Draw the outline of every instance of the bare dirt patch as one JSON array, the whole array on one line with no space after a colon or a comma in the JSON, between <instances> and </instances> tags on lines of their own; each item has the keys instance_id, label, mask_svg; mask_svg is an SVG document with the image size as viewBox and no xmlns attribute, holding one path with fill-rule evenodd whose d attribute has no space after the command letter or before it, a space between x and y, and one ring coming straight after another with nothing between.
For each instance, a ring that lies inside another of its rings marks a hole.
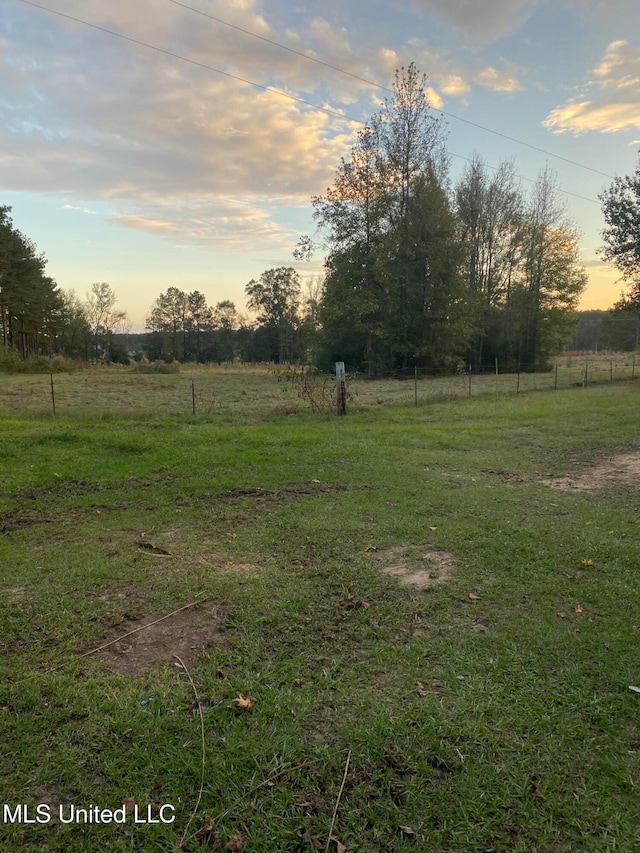
<instances>
[{"instance_id":1,"label":"bare dirt patch","mask_svg":"<svg viewBox=\"0 0 640 853\"><path fill-rule=\"evenodd\" d=\"M594 491L614 484L630 487L636 487L640 485L640 452L617 453L601 459L595 464L587 468L562 476L542 479L542 482L554 488L568 490Z\"/></svg>"},{"instance_id":2,"label":"bare dirt patch","mask_svg":"<svg viewBox=\"0 0 640 853\"><path fill-rule=\"evenodd\" d=\"M526 478L519 473L510 471L503 469L486 469L486 473L492 474L496 476L504 483L508 485L522 485L527 482Z\"/></svg>"},{"instance_id":3,"label":"bare dirt patch","mask_svg":"<svg viewBox=\"0 0 640 853\"><path fill-rule=\"evenodd\" d=\"M455 561L455 556L452 552L420 546L398 546L386 549L369 552L374 560L381 565L383 571L390 576L398 578L401 582L416 589L426 589L450 579Z\"/></svg>"},{"instance_id":4,"label":"bare dirt patch","mask_svg":"<svg viewBox=\"0 0 640 853\"><path fill-rule=\"evenodd\" d=\"M129 677L137 677L165 663L177 663L176 656L181 658L186 666L192 665L200 654L214 647L228 646L229 642L221 631L223 613L221 607L210 601L205 601L164 618L159 614L127 622L119 626L116 636L106 638L105 643L117 640L107 647L91 655L91 659L98 659L116 672Z\"/></svg>"}]
</instances>

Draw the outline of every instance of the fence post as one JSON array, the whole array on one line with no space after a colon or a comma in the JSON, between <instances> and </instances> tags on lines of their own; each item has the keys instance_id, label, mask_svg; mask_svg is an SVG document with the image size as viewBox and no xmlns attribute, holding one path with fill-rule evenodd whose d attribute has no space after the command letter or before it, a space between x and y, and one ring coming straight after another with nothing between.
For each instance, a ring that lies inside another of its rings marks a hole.
<instances>
[{"instance_id":1,"label":"fence post","mask_svg":"<svg viewBox=\"0 0 640 853\"><path fill-rule=\"evenodd\" d=\"M554 390L557 390L558 384L558 361L556 358L555 365L555 373L554 386Z\"/></svg>"},{"instance_id":2,"label":"fence post","mask_svg":"<svg viewBox=\"0 0 640 853\"><path fill-rule=\"evenodd\" d=\"M611 358L610 361L610 382L613 382L613 358Z\"/></svg>"},{"instance_id":3,"label":"fence post","mask_svg":"<svg viewBox=\"0 0 640 853\"><path fill-rule=\"evenodd\" d=\"M520 363L518 363L517 373L516 394L517 395L519 394L520 376Z\"/></svg>"},{"instance_id":4,"label":"fence post","mask_svg":"<svg viewBox=\"0 0 640 853\"><path fill-rule=\"evenodd\" d=\"M468 396L470 400L472 395L471 376L471 368L472 370L471 364L469 364L468 381Z\"/></svg>"},{"instance_id":5,"label":"fence post","mask_svg":"<svg viewBox=\"0 0 640 853\"><path fill-rule=\"evenodd\" d=\"M418 405L418 391L417 366L414 366L414 404L416 408Z\"/></svg>"},{"instance_id":6,"label":"fence post","mask_svg":"<svg viewBox=\"0 0 640 853\"><path fill-rule=\"evenodd\" d=\"M53 375L51 372L50 374L51 399L52 403L52 411L54 416L56 415L55 398L54 390Z\"/></svg>"},{"instance_id":7,"label":"fence post","mask_svg":"<svg viewBox=\"0 0 640 853\"><path fill-rule=\"evenodd\" d=\"M588 380L588 359L585 363L585 367L583 375L583 380L582 384L583 388L586 388Z\"/></svg>"},{"instance_id":8,"label":"fence post","mask_svg":"<svg viewBox=\"0 0 640 853\"><path fill-rule=\"evenodd\" d=\"M336 369L337 401L337 415L346 415L346 389L345 366L344 362L336 362Z\"/></svg>"},{"instance_id":9,"label":"fence post","mask_svg":"<svg viewBox=\"0 0 640 853\"><path fill-rule=\"evenodd\" d=\"M635 352L632 359L632 374L631 378L634 379L635 377Z\"/></svg>"},{"instance_id":10,"label":"fence post","mask_svg":"<svg viewBox=\"0 0 640 853\"><path fill-rule=\"evenodd\" d=\"M499 366L498 359L496 356L495 361L495 369L496 383L495 381L496 387L496 395L498 395L499 391Z\"/></svg>"},{"instance_id":11,"label":"fence post","mask_svg":"<svg viewBox=\"0 0 640 853\"><path fill-rule=\"evenodd\" d=\"M195 392L195 390L194 379L191 380L192 402L192 412L194 416L196 413Z\"/></svg>"}]
</instances>

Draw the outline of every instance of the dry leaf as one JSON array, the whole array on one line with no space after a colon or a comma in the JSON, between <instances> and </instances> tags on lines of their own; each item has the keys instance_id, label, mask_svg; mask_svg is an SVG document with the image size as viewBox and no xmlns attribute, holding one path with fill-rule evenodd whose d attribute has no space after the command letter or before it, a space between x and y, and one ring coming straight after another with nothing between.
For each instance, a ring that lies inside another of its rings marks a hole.
<instances>
[{"instance_id":1,"label":"dry leaf","mask_svg":"<svg viewBox=\"0 0 640 853\"><path fill-rule=\"evenodd\" d=\"M636 693L640 694L640 689L639 687L630 685L629 688L632 691Z\"/></svg>"},{"instance_id":2,"label":"dry leaf","mask_svg":"<svg viewBox=\"0 0 640 853\"><path fill-rule=\"evenodd\" d=\"M252 710L253 705L253 701L252 697L248 696L245 697L240 693L233 701L239 709L248 711Z\"/></svg>"},{"instance_id":3,"label":"dry leaf","mask_svg":"<svg viewBox=\"0 0 640 853\"><path fill-rule=\"evenodd\" d=\"M345 585L348 590L351 590L354 586L354 582L352 581L347 581Z\"/></svg>"},{"instance_id":4,"label":"dry leaf","mask_svg":"<svg viewBox=\"0 0 640 853\"><path fill-rule=\"evenodd\" d=\"M545 802L546 798L540 791L538 782L536 779L532 779L530 783L530 789L533 796L538 799Z\"/></svg>"},{"instance_id":5,"label":"dry leaf","mask_svg":"<svg viewBox=\"0 0 640 853\"><path fill-rule=\"evenodd\" d=\"M400 831L405 835L410 836L415 836L416 834L414 830L409 826L405 825L400 825L402 826L399 826Z\"/></svg>"},{"instance_id":6,"label":"dry leaf","mask_svg":"<svg viewBox=\"0 0 640 853\"><path fill-rule=\"evenodd\" d=\"M215 822L214 819L210 819L206 825L202 827L196 832L195 837L199 838L203 838L212 832L215 826Z\"/></svg>"},{"instance_id":7,"label":"dry leaf","mask_svg":"<svg viewBox=\"0 0 640 853\"><path fill-rule=\"evenodd\" d=\"M132 798L127 798L122 800L122 804L125 808L127 815L133 812L134 807L137 805L136 799L131 797Z\"/></svg>"},{"instance_id":8,"label":"dry leaf","mask_svg":"<svg viewBox=\"0 0 640 853\"><path fill-rule=\"evenodd\" d=\"M588 567L593 566L593 561L590 559L582 559L580 564L584 567Z\"/></svg>"},{"instance_id":9,"label":"dry leaf","mask_svg":"<svg viewBox=\"0 0 640 853\"><path fill-rule=\"evenodd\" d=\"M336 853L346 853L347 849L348 848L337 839L334 839L336 844Z\"/></svg>"},{"instance_id":10,"label":"dry leaf","mask_svg":"<svg viewBox=\"0 0 640 853\"><path fill-rule=\"evenodd\" d=\"M417 681L415 686L416 688L416 692L417 692L419 696L424 697L428 695L428 694L423 683L418 681Z\"/></svg>"},{"instance_id":11,"label":"dry leaf","mask_svg":"<svg viewBox=\"0 0 640 853\"><path fill-rule=\"evenodd\" d=\"M435 526L431 526L428 528L432 531L437 531L438 528Z\"/></svg>"},{"instance_id":12,"label":"dry leaf","mask_svg":"<svg viewBox=\"0 0 640 853\"><path fill-rule=\"evenodd\" d=\"M374 552L378 551L377 546L368 546L365 550L366 553L370 552Z\"/></svg>"},{"instance_id":13,"label":"dry leaf","mask_svg":"<svg viewBox=\"0 0 640 853\"><path fill-rule=\"evenodd\" d=\"M563 611L559 611L558 613L557 611L557 616L561 618L566 618L566 613Z\"/></svg>"},{"instance_id":14,"label":"dry leaf","mask_svg":"<svg viewBox=\"0 0 640 853\"><path fill-rule=\"evenodd\" d=\"M474 601L481 600L481 596L479 596L473 593L469 593L468 596L469 599Z\"/></svg>"},{"instance_id":15,"label":"dry leaf","mask_svg":"<svg viewBox=\"0 0 640 853\"><path fill-rule=\"evenodd\" d=\"M435 688L440 688L444 686L442 681L438 679L433 679L431 682L431 686Z\"/></svg>"},{"instance_id":16,"label":"dry leaf","mask_svg":"<svg viewBox=\"0 0 640 853\"><path fill-rule=\"evenodd\" d=\"M244 843L244 839L239 835L231 835L227 843L224 848L224 850L233 851L241 851Z\"/></svg>"},{"instance_id":17,"label":"dry leaf","mask_svg":"<svg viewBox=\"0 0 640 853\"><path fill-rule=\"evenodd\" d=\"M577 602L574 606L574 611L577 613L583 613L583 607L578 603Z\"/></svg>"}]
</instances>

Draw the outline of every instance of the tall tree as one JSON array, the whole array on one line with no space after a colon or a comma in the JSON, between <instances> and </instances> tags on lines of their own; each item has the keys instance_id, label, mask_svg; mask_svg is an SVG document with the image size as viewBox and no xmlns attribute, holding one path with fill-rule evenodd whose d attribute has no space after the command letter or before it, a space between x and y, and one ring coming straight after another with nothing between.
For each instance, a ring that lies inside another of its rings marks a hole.
<instances>
[{"instance_id":1,"label":"tall tree","mask_svg":"<svg viewBox=\"0 0 640 853\"><path fill-rule=\"evenodd\" d=\"M624 278L633 282L632 297L640 303L640 161L634 175L616 178L610 188L599 196L602 202L606 225L603 235L605 243L604 257L615 264L622 273Z\"/></svg>"},{"instance_id":2,"label":"tall tree","mask_svg":"<svg viewBox=\"0 0 640 853\"><path fill-rule=\"evenodd\" d=\"M100 360L101 355L109 360L109 347L114 333L125 331L127 324L127 313L117 307L117 297L111 286L105 282L97 282L92 284L84 305L85 314L92 333L94 349L94 357L96 361Z\"/></svg>"},{"instance_id":3,"label":"tall tree","mask_svg":"<svg viewBox=\"0 0 640 853\"><path fill-rule=\"evenodd\" d=\"M251 280L245 287L248 308L256 312L258 322L273 339L272 359L281 363L292 360L295 356L297 347L295 339L299 322L299 311L301 287L299 274L291 267L282 267L264 271L258 280Z\"/></svg>"},{"instance_id":4,"label":"tall tree","mask_svg":"<svg viewBox=\"0 0 640 853\"><path fill-rule=\"evenodd\" d=\"M324 230L328 249L326 287L320 314L323 331L325 357L347 346L344 357L371 371L407 366L412 362L432 363L446 360L457 344L461 329L460 272L461 256L446 189L447 160L442 120L433 116L425 91L426 79L413 64L396 72L393 96L358 136L348 161L342 160L334 184L324 196L313 199L316 219Z\"/></svg>"},{"instance_id":5,"label":"tall tree","mask_svg":"<svg viewBox=\"0 0 640 853\"><path fill-rule=\"evenodd\" d=\"M176 287L169 287L165 293L161 293L154 303L151 311L146 320L146 328L151 331L159 333L161 340L161 356L179 360L184 357L184 344L186 332L186 322L189 302L187 294ZM165 333L168 333L171 344L169 353L165 352L164 343Z\"/></svg>"},{"instance_id":6,"label":"tall tree","mask_svg":"<svg viewBox=\"0 0 640 853\"><path fill-rule=\"evenodd\" d=\"M60 304L60 296L55 282L45 274L46 261L33 242L12 225L9 207L0 207L0 323L2 327L2 342L5 349L11 347L19 351L24 358L31 353L46 353L51 349L50 319Z\"/></svg>"}]
</instances>

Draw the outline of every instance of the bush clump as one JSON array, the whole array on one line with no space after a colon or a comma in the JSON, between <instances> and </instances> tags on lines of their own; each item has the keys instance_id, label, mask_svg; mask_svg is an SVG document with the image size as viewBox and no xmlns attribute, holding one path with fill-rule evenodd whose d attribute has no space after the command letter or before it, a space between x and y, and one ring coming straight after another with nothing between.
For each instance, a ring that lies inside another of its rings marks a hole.
<instances>
[{"instance_id":1,"label":"bush clump","mask_svg":"<svg viewBox=\"0 0 640 853\"><path fill-rule=\"evenodd\" d=\"M0 372L12 374L41 374L70 372L76 369L78 365L64 356L58 355L52 357L31 355L24 358L14 349L0 349Z\"/></svg>"},{"instance_id":2,"label":"bush clump","mask_svg":"<svg viewBox=\"0 0 640 853\"><path fill-rule=\"evenodd\" d=\"M176 374L180 372L180 363L177 361L167 362L160 360L150 361L143 357L133 367L133 372L151 374Z\"/></svg>"}]
</instances>

